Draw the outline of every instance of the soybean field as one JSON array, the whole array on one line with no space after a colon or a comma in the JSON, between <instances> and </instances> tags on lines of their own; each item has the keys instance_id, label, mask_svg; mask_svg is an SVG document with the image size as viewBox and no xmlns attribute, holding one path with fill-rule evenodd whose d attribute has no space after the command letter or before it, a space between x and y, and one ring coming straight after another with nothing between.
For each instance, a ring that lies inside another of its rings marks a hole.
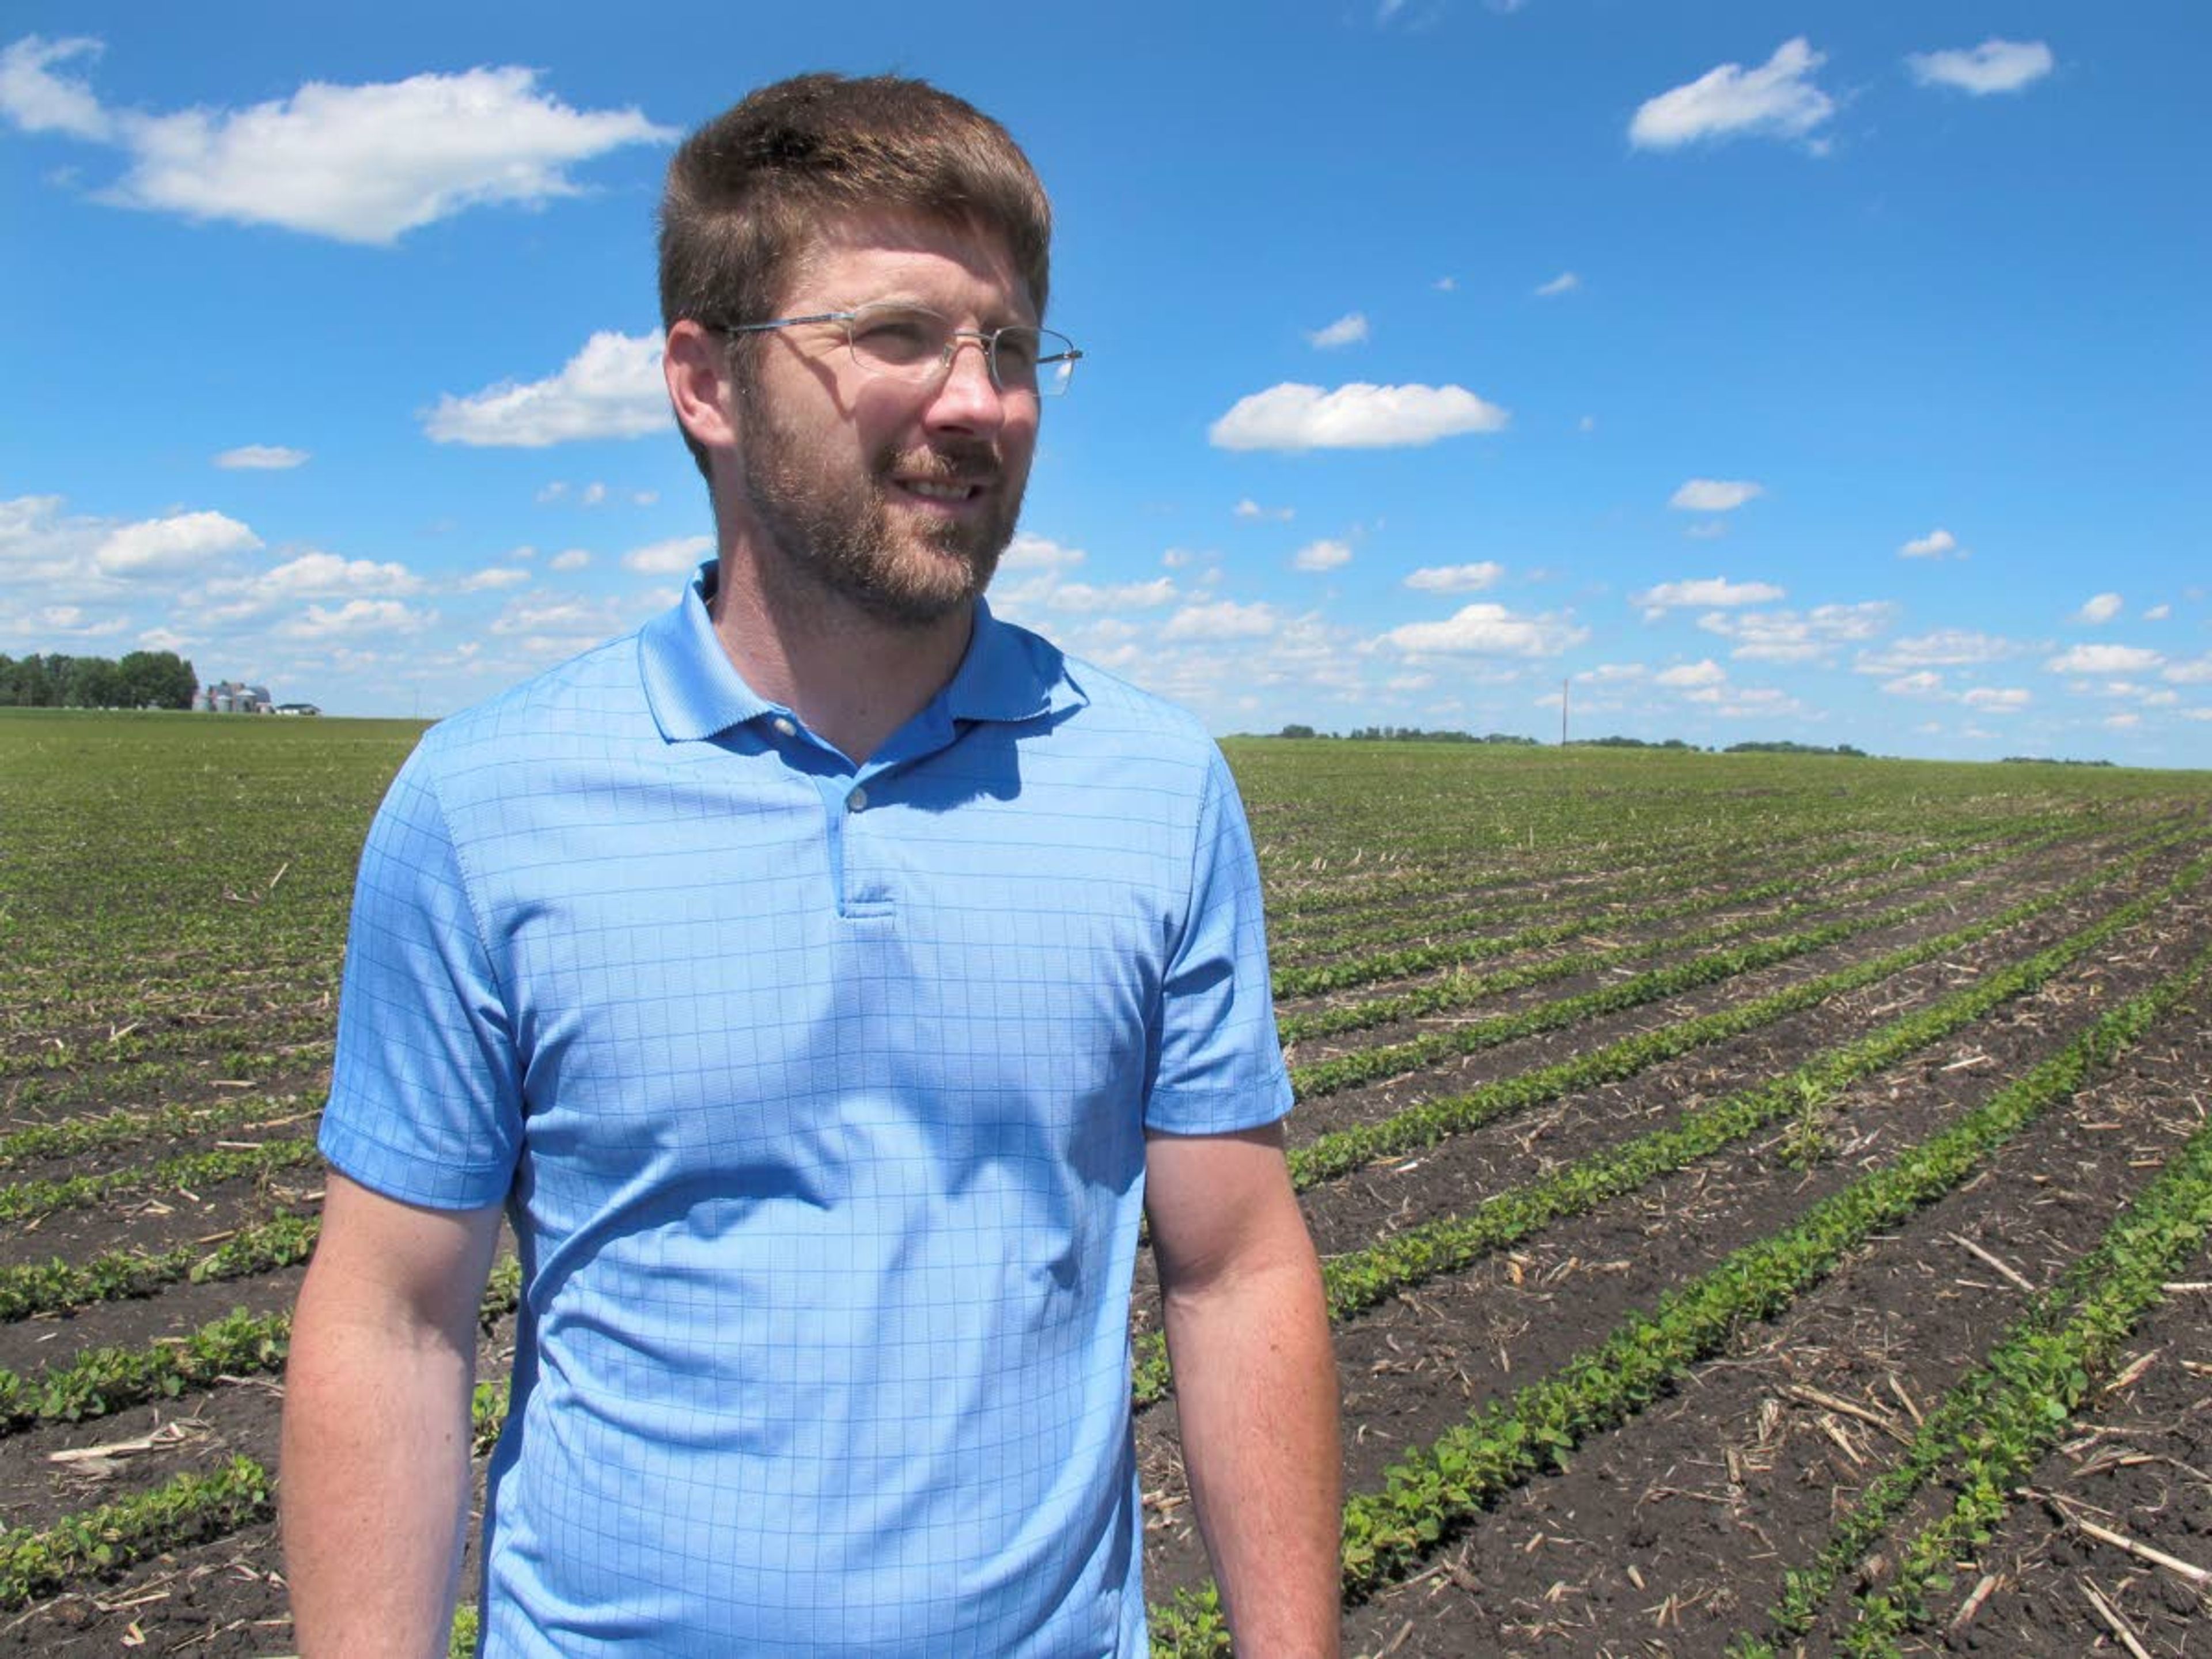
<instances>
[{"instance_id":1,"label":"soybean field","mask_svg":"<svg viewBox=\"0 0 2212 1659\"><path fill-rule=\"evenodd\" d=\"M1343 1401L1345 1650L1361 1656L2197 1653L2212 1644L2212 774L1434 743L1230 740L1267 885L1278 1023L1296 1088L1292 1172L1324 1263ZM0 1652L276 1655L293 1651L274 1512L287 1316L314 1237L322 1176L313 1139L328 1073L351 876L374 804L421 729L415 723L0 711ZM1229 1651L1176 1449L1175 1396L1148 1261L1139 1261L1131 1370L1156 1653ZM484 1297L476 1425L480 1454L501 1421L518 1284L506 1265Z\"/></svg>"}]
</instances>

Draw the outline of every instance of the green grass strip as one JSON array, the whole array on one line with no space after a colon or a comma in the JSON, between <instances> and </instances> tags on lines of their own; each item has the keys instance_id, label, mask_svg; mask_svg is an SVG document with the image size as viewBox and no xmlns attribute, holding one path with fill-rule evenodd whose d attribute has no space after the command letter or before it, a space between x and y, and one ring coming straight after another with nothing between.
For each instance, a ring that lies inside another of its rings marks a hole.
<instances>
[{"instance_id":1,"label":"green grass strip","mask_svg":"<svg viewBox=\"0 0 2212 1659\"><path fill-rule=\"evenodd\" d=\"M36 1180L0 1188L0 1222L20 1221L66 1209L82 1208L135 1193L182 1188L187 1191L224 1182L302 1167L317 1161L319 1155L313 1138L286 1138L249 1147L223 1148L173 1158L147 1167L75 1176L56 1181Z\"/></svg>"},{"instance_id":2,"label":"green grass strip","mask_svg":"<svg viewBox=\"0 0 2212 1659\"><path fill-rule=\"evenodd\" d=\"M1323 1264L1322 1273L1332 1318L1344 1318L1425 1279L1463 1269L1474 1261L1559 1219L1585 1212L1736 1141L1788 1115L1816 1108L1850 1085L2042 984L2095 947L2201 880L2212 865L2210 859L2198 860L2155 892L2137 898L2045 951L1815 1057L1787 1074L1696 1109L1678 1123L1592 1156L1548 1178L1497 1194L1466 1214L1440 1218ZM1132 1391L1138 1408L1155 1403L1172 1389L1171 1371L1162 1334L1152 1331L1134 1346Z\"/></svg>"},{"instance_id":3,"label":"green grass strip","mask_svg":"<svg viewBox=\"0 0 2212 1659\"><path fill-rule=\"evenodd\" d=\"M2164 1281L2212 1224L2212 1125L2200 1127L2109 1227L2097 1246L2032 1303L2003 1334L1983 1364L1955 1383L1919 1423L1900 1461L1869 1484L1809 1566L1784 1572L1783 1592L1767 1617L1765 1635L1739 1631L1729 1651L1748 1659L1808 1632L1844 1573L1857 1565L1931 1479L1955 1460L1962 1465L1946 1478L1971 1497L2008 1487L2012 1480L1987 1468L1989 1452L2039 1455L2061 1434L2090 1380L2108 1369L2113 1352L2160 1297ZM1883 1610L1869 1622L1881 1633L1901 1613L1916 1622L1925 1613L1908 1575L1903 1589L1881 1599Z\"/></svg>"},{"instance_id":4,"label":"green grass strip","mask_svg":"<svg viewBox=\"0 0 2212 1659\"><path fill-rule=\"evenodd\" d=\"M1278 1021L1278 1036L1284 1043L1358 1030L1443 1012L1498 993L1606 970L1623 963L1673 952L1698 950L1765 927L1785 926L1838 902L1832 895L1802 899L1775 911L1737 917L1685 933L1578 952L1480 975L1459 974L1409 992L1284 1017ZM1999 860L1978 855L1913 872L1848 896L1852 902L1871 902L1941 880L1960 877Z\"/></svg>"},{"instance_id":5,"label":"green grass strip","mask_svg":"<svg viewBox=\"0 0 2212 1659\"><path fill-rule=\"evenodd\" d=\"M80 1265L55 1258L45 1263L0 1268L0 1323L67 1311L103 1302L146 1297L175 1283L228 1281L295 1266L308 1260L319 1229L318 1219L283 1214L240 1231L211 1249L198 1244L180 1245L161 1253L122 1251L102 1254Z\"/></svg>"},{"instance_id":6,"label":"green grass strip","mask_svg":"<svg viewBox=\"0 0 2212 1659\"><path fill-rule=\"evenodd\" d=\"M0 1609L14 1611L85 1578L104 1576L160 1554L229 1533L274 1516L271 1476L260 1464L241 1455L212 1474L183 1474L152 1491L113 1501L42 1528L24 1528L0 1534Z\"/></svg>"},{"instance_id":7,"label":"green grass strip","mask_svg":"<svg viewBox=\"0 0 2212 1659\"><path fill-rule=\"evenodd\" d=\"M210 1386L228 1376L270 1373L281 1369L288 1351L292 1318L288 1311L257 1316L240 1308L179 1338L135 1348L105 1346L25 1374L0 1369L0 1434L14 1432L39 1423L84 1421L148 1401L176 1396L190 1388ZM487 1327L517 1306L520 1287L520 1266L510 1257L494 1268L480 1305L479 1319Z\"/></svg>"},{"instance_id":8,"label":"green grass strip","mask_svg":"<svg viewBox=\"0 0 2212 1659\"><path fill-rule=\"evenodd\" d=\"M1403 977L1570 939L1587 933L1594 921L1586 903L1573 916L1516 931L1382 951L1346 962L1281 970L1273 976L1273 993L1278 997L1321 994L1384 979ZM1792 872L1716 897L1707 895L1662 902L1601 920L1608 927L1662 923L1714 908L1719 902L1754 903L1797 892L1805 884L1802 872ZM1962 861L1968 867L1992 864L2069 838L2071 831L2056 829L2019 845L2001 846ZM1939 846L1911 854L1868 859L1838 873L1838 880L1893 868L1948 850ZM2171 826L2160 824L2147 834L2174 834Z\"/></svg>"},{"instance_id":9,"label":"green grass strip","mask_svg":"<svg viewBox=\"0 0 2212 1659\"><path fill-rule=\"evenodd\" d=\"M1372 1163L1414 1152L1566 1093L1620 1080L1701 1047L1745 1034L2008 929L2092 890L2150 856L2153 848L1966 927L1724 1009L1634 1035L1571 1059L1402 1109L1385 1118L1318 1136L1289 1152L1292 1183L1300 1190L1347 1175Z\"/></svg>"},{"instance_id":10,"label":"green grass strip","mask_svg":"<svg viewBox=\"0 0 2212 1659\"><path fill-rule=\"evenodd\" d=\"M228 1100L113 1111L26 1127L0 1137L0 1169L13 1168L26 1163L113 1149L155 1139L287 1124L320 1113L320 1104L306 1109L298 1096L242 1095Z\"/></svg>"},{"instance_id":11,"label":"green grass strip","mask_svg":"<svg viewBox=\"0 0 2212 1659\"><path fill-rule=\"evenodd\" d=\"M1651 1313L1633 1315L1605 1340L1571 1358L1553 1375L1489 1405L1386 1470L1384 1487L1354 1496L1345 1509L1342 1583L1347 1600L1356 1600L1402 1577L1481 1506L1546 1468L1560 1466L1583 1438L1628 1420L1747 1323L1773 1316L1877 1230L1895 1224L1957 1187L1992 1149L2083 1085L2095 1067L2112 1060L2198 982L2212 957L2209 950L2167 980L2107 1013L2063 1048L1955 1124L1817 1205L1795 1225L1733 1253L1708 1273L1663 1295ZM1155 1655L1226 1654L1227 1633L1214 1601L1188 1595L1153 1614Z\"/></svg>"},{"instance_id":12,"label":"green grass strip","mask_svg":"<svg viewBox=\"0 0 2212 1659\"><path fill-rule=\"evenodd\" d=\"M1980 1411L1954 1443L1957 1458L1946 1470L1946 1482L1959 1493L1951 1508L1912 1537L1901 1553L1896 1583L1889 1589L1861 1592L1857 1621L1844 1633L1844 1651L1856 1656L1895 1655L1899 1635L1931 1621L1927 1595L1951 1589L1954 1562L1967 1547L1985 1544L2010 1505L2013 1489L2070 1427L2074 1416L2144 1315L2161 1299L2163 1283L2212 1227L2212 1125L2199 1129L2115 1225L2098 1255L2094 1282L2070 1286L2081 1298L2072 1319L2057 1330L2027 1329L1990 1363L1988 1380L1972 1392Z\"/></svg>"}]
</instances>

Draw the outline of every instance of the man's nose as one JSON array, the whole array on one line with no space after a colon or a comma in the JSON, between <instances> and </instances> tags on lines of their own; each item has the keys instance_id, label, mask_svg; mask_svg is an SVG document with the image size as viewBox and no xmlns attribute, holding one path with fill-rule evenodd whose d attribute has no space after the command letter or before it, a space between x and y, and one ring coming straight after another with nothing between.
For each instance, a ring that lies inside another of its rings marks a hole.
<instances>
[{"instance_id":1,"label":"man's nose","mask_svg":"<svg viewBox=\"0 0 2212 1659\"><path fill-rule=\"evenodd\" d=\"M983 341L966 335L955 337L950 345L951 359L931 399L927 414L931 423L994 431L1005 419L1005 395L995 383L991 371L989 346Z\"/></svg>"}]
</instances>

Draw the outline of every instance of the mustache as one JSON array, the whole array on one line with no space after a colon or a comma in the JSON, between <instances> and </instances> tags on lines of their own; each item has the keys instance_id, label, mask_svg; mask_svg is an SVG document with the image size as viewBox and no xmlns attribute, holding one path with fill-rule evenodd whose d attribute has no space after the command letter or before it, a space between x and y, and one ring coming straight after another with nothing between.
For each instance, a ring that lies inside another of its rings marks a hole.
<instances>
[{"instance_id":1,"label":"mustache","mask_svg":"<svg viewBox=\"0 0 2212 1659\"><path fill-rule=\"evenodd\" d=\"M995 481L1004 470L994 445L979 441L955 441L936 447L905 452L887 451L878 460L878 476L903 477L926 483L952 484L986 484Z\"/></svg>"}]
</instances>

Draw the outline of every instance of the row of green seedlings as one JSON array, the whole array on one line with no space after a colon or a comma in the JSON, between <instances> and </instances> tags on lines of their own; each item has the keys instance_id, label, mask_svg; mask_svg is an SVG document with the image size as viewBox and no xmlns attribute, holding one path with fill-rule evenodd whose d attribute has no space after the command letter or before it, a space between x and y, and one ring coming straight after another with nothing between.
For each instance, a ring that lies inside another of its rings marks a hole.
<instances>
[{"instance_id":1,"label":"row of green seedlings","mask_svg":"<svg viewBox=\"0 0 2212 1659\"><path fill-rule=\"evenodd\" d=\"M1675 1123L1590 1156L1553 1175L1492 1196L1465 1214L1438 1218L1323 1264L1324 1282L1333 1316L1344 1318L1432 1277L1461 1271L1552 1224L1587 1212L1785 1121L1791 1129L1781 1149L1787 1162L1800 1143L1796 1127L1834 1102L1845 1089L1954 1033L2004 1003L2031 994L2123 930L2142 921L2212 870L2206 859L2154 894L2145 895L2048 948L1812 1058L1792 1071L1692 1109ZM1173 1386L1163 1336L1147 1332L1137 1343L1134 1392L1140 1407L1164 1396ZM1345 1171L1338 1146L1318 1142L1291 1153L1293 1182L1301 1189ZM1434 1124L1442 1134L1462 1132L1455 1122ZM1481 1119L1492 1122L1512 1109L1501 1106Z\"/></svg>"},{"instance_id":2,"label":"row of green seedlings","mask_svg":"<svg viewBox=\"0 0 2212 1659\"><path fill-rule=\"evenodd\" d=\"M2026 994L2212 868L2206 860L2157 893L2140 898L2033 957L1945 998L1920 1014L1905 1017L1766 1087L1708 1106L1676 1130L1657 1133L1579 1174L1573 1171L1492 1200L1470 1218L1432 1224L1370 1250L1324 1264L1332 1312L1341 1317L1419 1279L1462 1267L1484 1252L1745 1136L1784 1113L1806 1113L1860 1077L1953 1031L2004 1000ZM1623 1041L1583 1057L1395 1115L1391 1119L1318 1138L1289 1154L1293 1187L1300 1192L1374 1162L1440 1141L1571 1091L1627 1076L1657 1060L1781 1013L1747 1006ZM2100 872L1996 916L1781 994L1797 1009L1872 983L1908 966L1943 956L2104 882L2111 872ZM1157 1331L1140 1334L1134 1345L1132 1389L1134 1407L1144 1410L1172 1391L1171 1370L1164 1336ZM477 1451L486 1452L498 1440L510 1401L507 1380L492 1378L476 1386L471 1414Z\"/></svg>"},{"instance_id":3,"label":"row of green seedlings","mask_svg":"<svg viewBox=\"0 0 2212 1659\"><path fill-rule=\"evenodd\" d=\"M300 1095L269 1095L248 1092L210 1101L165 1103L146 1108L122 1109L25 1127L0 1137L0 1170L31 1164L127 1148L153 1140L172 1141L198 1135L258 1132L291 1126L319 1115L321 1102L307 1107Z\"/></svg>"},{"instance_id":4,"label":"row of green seedlings","mask_svg":"<svg viewBox=\"0 0 2212 1659\"><path fill-rule=\"evenodd\" d=\"M1392 1464L1380 1489L1358 1494L1346 1504L1343 1532L1343 1594L1353 1602L1405 1577L1489 1503L1548 1468L1562 1467L1582 1440L1631 1419L1751 1323L1772 1318L1869 1239L1956 1189L1999 1146L2084 1085L2096 1067L2110 1064L2200 982L2212 958L2209 946L2174 975L2107 1013L2062 1049L1960 1121L1817 1205L1793 1226L1741 1249L1566 1362L1551 1376L1472 1412L1466 1421ZM1155 1656L1215 1655L1230 1651L1218 1595L1212 1586L1152 1611Z\"/></svg>"},{"instance_id":5,"label":"row of green seedlings","mask_svg":"<svg viewBox=\"0 0 2212 1659\"><path fill-rule=\"evenodd\" d=\"M1488 928L1567 903L1603 905L1631 902L1652 893L1696 886L1735 886L1746 862L1772 848L1771 842L1744 836L1685 854L1680 848L1642 865L1613 861L1603 868L1522 871L1510 875L1456 865L1421 872L1419 885L1406 880L1359 895L1357 904L1342 904L1303 925L1294 907L1270 905L1270 928L1277 955L1294 961L1349 949L1374 937L1421 930L1441 922L1460 929ZM1808 868L1857 859L1870 849L1858 826L1852 823L1810 845L1791 844L1788 868Z\"/></svg>"},{"instance_id":6,"label":"row of green seedlings","mask_svg":"<svg viewBox=\"0 0 2212 1659\"><path fill-rule=\"evenodd\" d=\"M1322 1136L1291 1152L1292 1179L1301 1191L1387 1157L1399 1156L1577 1089L1621 1079L1653 1064L1766 1024L1959 949L2057 905L2111 877L2107 870L1979 922L1742 1005L1624 1039L1584 1055L1395 1113L1390 1118ZM82 1264L53 1262L0 1273L0 1302L13 1318L60 1311L118 1296L149 1294L180 1279L228 1279L304 1261L312 1247L313 1222L282 1215L235 1234L221 1249L202 1256L185 1249L153 1256L113 1252ZM62 1401L118 1399L114 1359L91 1359L86 1376L69 1364L42 1372L43 1382L15 1378L13 1387ZM270 1317L238 1314L198 1334L209 1352L235 1360L264 1334ZM1166 1360L1157 1333L1142 1339L1136 1396L1146 1404L1166 1391ZM477 1411L479 1432L494 1438L504 1412L504 1384L480 1389ZM275 1144L312 1156L311 1141ZM2107 929L2132 911L2124 909L2099 926ZM1809 1109L1809 1097L1800 1093L1799 1109ZM2018 969L1991 982L2009 982Z\"/></svg>"},{"instance_id":7,"label":"row of green seedlings","mask_svg":"<svg viewBox=\"0 0 2212 1659\"><path fill-rule=\"evenodd\" d=\"M1697 896L1674 900L1665 907L1677 915L1731 902L1755 902L1765 890L1792 891L1811 873L1836 883L1896 870L1956 854L1963 846L1994 850L2086 836L2079 823L2039 819L2003 837L1992 837L1980 826L1917 838L1909 848L1869 844L1864 837L1844 835L1794 847L1778 860L1769 844L1729 848L1726 856L1680 857L1582 890L1553 890L1532 899L1472 908L1473 892L1447 892L1433 901L1362 915L1325 933L1287 933L1275 955L1297 971L1328 965L1317 958L1443 928L1459 936L1494 931L1504 925L1572 906L1580 916L1651 905L1657 896L1692 893ZM1740 879L1746 860L1754 858L1764 878L1748 886ZM1634 918L1606 914L1607 926Z\"/></svg>"},{"instance_id":8,"label":"row of green seedlings","mask_svg":"<svg viewBox=\"0 0 2212 1659\"><path fill-rule=\"evenodd\" d=\"M259 1015L225 1018L204 1041L161 1044L152 1056L112 1064L102 1052L86 1054L91 1068L79 1068L74 1053L48 1046L32 1051L27 1073L6 1085L6 1098L12 1109L57 1113L112 1099L118 1094L148 1096L164 1090L206 1084L211 1078L228 1081L259 1077L275 1070L283 1074L310 1073L328 1066L332 1052L331 1016L319 1011L271 1027Z\"/></svg>"},{"instance_id":9,"label":"row of green seedlings","mask_svg":"<svg viewBox=\"0 0 2212 1659\"><path fill-rule=\"evenodd\" d=\"M1740 855L1845 835L1909 844L1936 830L1948 837L1963 830L2001 837L2027 821L2118 825L2175 811L2173 794L2118 805L2022 797L2007 797L1995 811L1878 787L1821 796L1784 812L1761 811L1758 802L1702 798L1688 804L1723 808L1719 814L1651 816L1648 797L1595 802L1588 792L1554 791L1540 808L1571 821L1571 834L1467 835L1468 820L1486 804L1475 799L1441 795L1430 807L1400 809L1399 823L1364 832L1364 848L1381 855L1356 865L1335 855L1310 860L1283 839L1264 807L1255 817L1272 902L1290 926L1301 927L1389 902L1414 902L1439 890L1468 888L1470 872L1480 881L1570 880L1711 854ZM1301 878L1325 868L1326 886ZM1640 834L1615 833L1635 817Z\"/></svg>"},{"instance_id":10,"label":"row of green seedlings","mask_svg":"<svg viewBox=\"0 0 2212 1659\"><path fill-rule=\"evenodd\" d=\"M1305 1101L1385 1079L1521 1038L1564 1028L1588 1018L1620 1012L1796 958L1870 933L1902 926L1956 905L1966 896L1993 886L2016 887L2018 878L2007 875L1960 891L1949 891L1870 915L1848 917L1769 939L1710 952L1686 962L1655 968L1608 985L1519 1011L1364 1048L1291 1068L1291 1078L1296 1099Z\"/></svg>"},{"instance_id":11,"label":"row of green seedlings","mask_svg":"<svg viewBox=\"0 0 2212 1659\"><path fill-rule=\"evenodd\" d=\"M104 1346L87 1351L72 1359L26 1374L0 1369L0 1434L13 1433L40 1423L82 1421L149 1401L174 1398L190 1389L208 1387L226 1378L280 1370L288 1351L291 1322L289 1311L258 1316L240 1308L185 1335L140 1347ZM515 1309L520 1297L520 1267L511 1257L494 1267L479 1310L487 1328Z\"/></svg>"},{"instance_id":12,"label":"row of green seedlings","mask_svg":"<svg viewBox=\"0 0 2212 1659\"><path fill-rule=\"evenodd\" d=\"M1330 1264L1332 1309L1340 1318L1399 1286L1453 1267L1471 1252L1498 1248L1551 1218L1585 1207L1644 1178L1752 1129L1795 1097L1835 1089L1888 1059L1926 1043L2009 995L2020 994L2144 911L2145 899L2117 912L2076 938L1814 1064L1767 1089L1708 1108L1693 1120L1607 1156L1581 1176L1565 1174L1521 1194L1503 1194L1457 1229L1433 1226ZM267 1369L280 1360L289 1323L282 1318L252 1322L236 1316L198 1333L201 1340L162 1347L52 1378L39 1417L76 1419L134 1398L160 1397L244 1370ZM93 1534L104 1539L106 1555L74 1572L113 1568L141 1557L126 1540L134 1538L157 1550L203 1536L200 1500L184 1501L196 1476L125 1504L139 1505L130 1513L176 1516L170 1529L122 1522L112 1505L10 1544L22 1559L75 1560L65 1540ZM478 1385L472 1407L479 1449L495 1440L507 1403L503 1383ZM482 1312L488 1328L516 1305L520 1267L503 1262L486 1293ZM1164 1353L1156 1357L1153 1387L1137 1378L1138 1400L1165 1391Z\"/></svg>"},{"instance_id":13,"label":"row of green seedlings","mask_svg":"<svg viewBox=\"0 0 2212 1659\"><path fill-rule=\"evenodd\" d=\"M1376 981L1464 966L1499 954L1570 940L1600 925L1610 927L1657 925L1717 908L1711 895L1658 900L1634 909L1595 916L1587 906L1567 916L1504 934L1469 935L1437 942L1390 949L1334 963L1279 970L1272 988L1278 998L1327 994ZM1792 870L1722 896L1717 903L1754 904L1797 892L1804 885L1804 872ZM2062 827L1988 849L1984 864L2083 838ZM1842 869L1838 878L1851 879L1945 856L1951 849L1936 846L1920 854L1870 858ZM2123 844L2131 845L2188 832L2187 824L2163 823L2125 836Z\"/></svg>"},{"instance_id":14,"label":"row of green seedlings","mask_svg":"<svg viewBox=\"0 0 2212 1659\"><path fill-rule=\"evenodd\" d=\"M1898 1551L1900 1568L1891 1589L1865 1585L1857 1594L1857 1620L1844 1635L1845 1651L1864 1656L1896 1654L1898 1636L1929 1622L1929 1595L1950 1589L1952 1565L1961 1545L1984 1543L2008 1506L2008 1493L2060 1437L2143 1318L2160 1303L2166 1281L2212 1227L2212 1123L2201 1127L2106 1231L2098 1245L2015 1319L1981 1365L1956 1383L1918 1425L1899 1462L1867 1486L1811 1564L1789 1571L1763 1632L1739 1632L1729 1650L1740 1659L1774 1659L1778 1644L1802 1638L1812 1628L1843 1577L1858 1565L1923 1490L1939 1480L1958 1498Z\"/></svg>"},{"instance_id":15,"label":"row of green seedlings","mask_svg":"<svg viewBox=\"0 0 2212 1659\"><path fill-rule=\"evenodd\" d=\"M2110 816L2045 803L2027 810L1982 816L1931 812L1926 802L1909 803L1878 793L1853 799L1848 816L1836 812L1832 797L1812 813L1758 817L1740 809L1696 828L1661 822L1634 838L1593 836L1588 797L1560 795L1548 805L1577 817L1574 835L1543 836L1541 850L1532 854L1517 845L1471 849L1463 830L1471 803L1446 796L1428 813L1407 812L1378 856L1356 865L1337 857L1309 860L1255 818L1262 834L1262 866L1269 878L1270 913L1294 931L1362 912L1414 904L1435 896L1523 883L1552 884L1679 865L1686 854L1723 866L1777 848L1856 836L1878 842L1919 841L1938 823L1942 836L2005 836L2024 823L2081 822ZM1327 884L1299 886L1299 876L1320 866L1328 870Z\"/></svg>"},{"instance_id":16,"label":"row of green seedlings","mask_svg":"<svg viewBox=\"0 0 2212 1659\"><path fill-rule=\"evenodd\" d=\"M1448 1012L1492 994L1579 975L1605 973L1630 962L1697 951L1767 927L1785 927L1844 902L1863 906L1941 882L1960 878L2005 860L2003 854L1982 854L1917 870L1839 896L1828 883L1811 896L1797 898L1775 909L1735 915L1698 929L1554 956L1543 960L1480 974L1456 972L1412 990L1279 1017L1277 1031L1284 1044L1335 1036ZM1698 904L1700 912L1755 902L1737 896ZM1630 917L1607 921L1608 928L1633 924ZM1801 881L1763 897L1784 896ZM1838 872L1836 885L1854 878ZM1592 930L1586 924L1577 930L1584 937Z\"/></svg>"}]
</instances>

